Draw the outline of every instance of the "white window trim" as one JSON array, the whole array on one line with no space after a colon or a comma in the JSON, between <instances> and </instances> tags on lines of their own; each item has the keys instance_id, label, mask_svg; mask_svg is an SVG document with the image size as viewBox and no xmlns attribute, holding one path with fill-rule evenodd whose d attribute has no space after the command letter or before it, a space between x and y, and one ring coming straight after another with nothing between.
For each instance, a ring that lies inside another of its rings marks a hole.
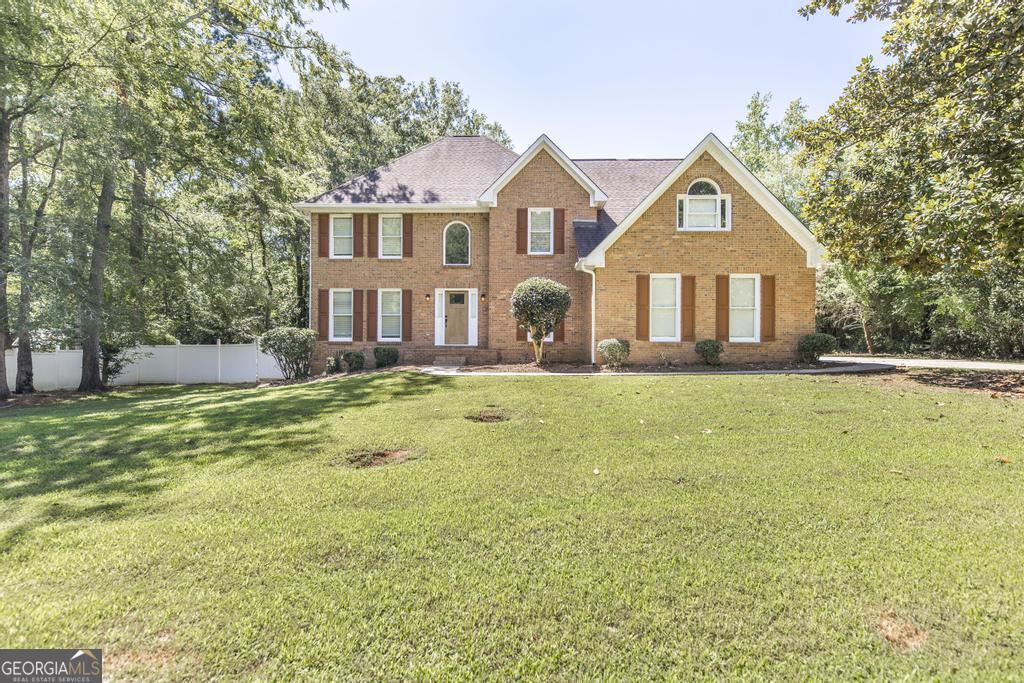
<instances>
[{"instance_id":1,"label":"white window trim","mask_svg":"<svg viewBox=\"0 0 1024 683\"><path fill-rule=\"evenodd\" d=\"M656 337L650 334L649 339L652 342L677 342L681 341L681 275L677 273L655 273L649 275L648 305L649 311L648 330L653 329L653 313L654 309L653 300L653 283L654 279L666 279L670 278L674 279L676 288L675 297L675 329L674 336L670 337Z\"/></svg>"},{"instance_id":2,"label":"white window trim","mask_svg":"<svg viewBox=\"0 0 1024 683\"><path fill-rule=\"evenodd\" d=\"M541 256L554 254L554 208L533 207L527 208L528 214L527 239L527 255L537 255ZM541 211L546 212L550 215L549 228L549 249L545 251L534 251L532 248L532 242L531 235L533 231L532 220L533 216L533 212L539 212Z\"/></svg>"},{"instance_id":3,"label":"white window trim","mask_svg":"<svg viewBox=\"0 0 1024 683\"><path fill-rule=\"evenodd\" d=\"M378 247L377 253L380 260L399 260L403 258L404 248L404 220L402 214L396 214L390 213L388 214L379 214L378 219L377 231ZM384 255L383 248L383 223L385 218L398 218L400 222L400 233L399 238L401 244L398 255Z\"/></svg>"},{"instance_id":4,"label":"white window trim","mask_svg":"<svg viewBox=\"0 0 1024 683\"><path fill-rule=\"evenodd\" d=\"M722 194L719 184L708 178L697 178L688 185L686 193L676 195L676 202L677 231L696 232L726 232L731 231L731 194ZM688 225L689 209L689 202L691 197L702 199L716 199L716 227L692 227ZM689 189L699 182L706 182L714 186L717 191L717 195L689 195ZM726 212L726 227L719 227L721 206L724 201ZM681 200L683 204L682 225L679 224L679 204Z\"/></svg>"},{"instance_id":5,"label":"white window trim","mask_svg":"<svg viewBox=\"0 0 1024 683\"><path fill-rule=\"evenodd\" d=\"M554 343L554 332L553 330L545 336L544 341L546 343ZM532 334L527 330L527 341L532 343Z\"/></svg>"},{"instance_id":6,"label":"white window trim","mask_svg":"<svg viewBox=\"0 0 1024 683\"><path fill-rule=\"evenodd\" d=\"M399 343L403 341L402 336L402 317L404 313L401 288L384 288L377 290L377 341L380 343ZM399 338L383 338L383 307L382 305L383 296L385 292L397 292L399 295Z\"/></svg>"},{"instance_id":7,"label":"white window trim","mask_svg":"<svg viewBox=\"0 0 1024 683\"><path fill-rule=\"evenodd\" d=\"M754 290L754 337L734 337L730 335L729 339L730 343L756 343L760 342L760 334L761 302L760 295L761 283L759 274L730 274L730 297L729 306L730 320L731 322L733 308L731 301L732 284L734 279L753 279L755 287Z\"/></svg>"},{"instance_id":8,"label":"white window trim","mask_svg":"<svg viewBox=\"0 0 1024 683\"><path fill-rule=\"evenodd\" d=\"M355 308L354 292L353 289L341 288L329 289L329 323L328 340L334 342L349 342L353 341L352 337L336 337L334 331L334 294L337 292L347 292L352 293L352 311L351 315L353 319L353 330L355 329L356 321L354 316Z\"/></svg>"},{"instance_id":9,"label":"white window trim","mask_svg":"<svg viewBox=\"0 0 1024 683\"><path fill-rule=\"evenodd\" d=\"M350 213L335 213L329 215L329 259L341 259L350 260L354 257L355 245L355 226L354 215ZM353 253L348 255L336 254L334 251L334 218L348 218L352 220L352 247Z\"/></svg>"},{"instance_id":10,"label":"white window trim","mask_svg":"<svg viewBox=\"0 0 1024 683\"><path fill-rule=\"evenodd\" d=\"M435 346L446 347L478 347L479 329L479 297L477 288L436 288L435 293ZM447 344L445 340L444 319L446 313L447 295L448 291L463 292L468 292L469 300L469 319L468 342L464 344Z\"/></svg>"},{"instance_id":11,"label":"white window trim","mask_svg":"<svg viewBox=\"0 0 1024 683\"><path fill-rule=\"evenodd\" d=\"M444 266L459 267L470 267L472 262L472 230L467 222L459 220L455 220L448 223L442 231L442 262ZM464 264L459 264L449 263L447 257L447 245L446 238L448 229L454 225L462 225L466 227L468 236L467 244L468 250L468 261Z\"/></svg>"}]
</instances>

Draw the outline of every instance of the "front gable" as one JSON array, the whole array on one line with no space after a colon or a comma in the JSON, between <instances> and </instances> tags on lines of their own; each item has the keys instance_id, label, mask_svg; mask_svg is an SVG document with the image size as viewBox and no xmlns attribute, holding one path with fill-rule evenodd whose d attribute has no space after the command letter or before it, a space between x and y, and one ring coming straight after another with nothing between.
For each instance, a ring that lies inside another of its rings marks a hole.
<instances>
[{"instance_id":1,"label":"front gable","mask_svg":"<svg viewBox=\"0 0 1024 683\"><path fill-rule=\"evenodd\" d=\"M746 231L761 230L767 225L776 230L785 240L805 253L807 267L815 267L820 264L824 250L807 228L739 161L717 137L709 134L689 155L586 256L581 261L584 266L605 267L605 253L621 239L632 226L639 224L650 230L652 226L673 236L685 236L697 241L708 235L746 237ZM689 232L676 230L676 197L687 193L690 183L701 178L707 178L717 184L723 194L732 196L731 216L733 224L728 232Z\"/></svg>"},{"instance_id":2,"label":"front gable","mask_svg":"<svg viewBox=\"0 0 1024 683\"><path fill-rule=\"evenodd\" d=\"M498 205L499 194L504 187L541 154L548 156L567 174L588 193L590 207L601 207L609 197L585 173L546 136L542 134L526 151L482 193L478 199L479 204L493 207Z\"/></svg>"}]
</instances>

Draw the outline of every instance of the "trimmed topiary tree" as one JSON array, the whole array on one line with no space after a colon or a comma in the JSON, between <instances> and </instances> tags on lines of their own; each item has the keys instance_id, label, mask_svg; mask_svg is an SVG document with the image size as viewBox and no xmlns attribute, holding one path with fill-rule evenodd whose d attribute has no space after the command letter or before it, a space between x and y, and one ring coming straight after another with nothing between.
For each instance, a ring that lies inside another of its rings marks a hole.
<instances>
[{"instance_id":1,"label":"trimmed topiary tree","mask_svg":"<svg viewBox=\"0 0 1024 683\"><path fill-rule=\"evenodd\" d=\"M278 327L272 329L260 337L260 348L276 360L283 374L286 379L302 379L309 376L312 355L316 341L316 333L310 329L290 327Z\"/></svg>"},{"instance_id":2,"label":"trimmed topiary tree","mask_svg":"<svg viewBox=\"0 0 1024 683\"><path fill-rule=\"evenodd\" d=\"M571 305L571 295L567 287L548 278L532 277L518 284L511 297L511 311L519 326L529 332L537 364L542 363L544 338L553 332L556 326L563 321Z\"/></svg>"}]
</instances>

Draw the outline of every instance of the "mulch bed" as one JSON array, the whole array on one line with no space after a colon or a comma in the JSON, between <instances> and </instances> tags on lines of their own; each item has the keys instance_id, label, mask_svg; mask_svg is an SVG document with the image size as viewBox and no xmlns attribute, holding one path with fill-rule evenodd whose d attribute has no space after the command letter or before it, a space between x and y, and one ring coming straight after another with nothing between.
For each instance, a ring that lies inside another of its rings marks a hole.
<instances>
[{"instance_id":1,"label":"mulch bed","mask_svg":"<svg viewBox=\"0 0 1024 683\"><path fill-rule=\"evenodd\" d=\"M594 366L589 364L549 363L539 366L533 363L466 366L457 369L462 372L497 372L551 374L624 374L718 372L736 371L797 370L815 369L843 365L839 363L806 363L792 362L788 363L739 363L710 366L704 364L642 365L630 365L620 369L613 369L607 366Z\"/></svg>"}]
</instances>

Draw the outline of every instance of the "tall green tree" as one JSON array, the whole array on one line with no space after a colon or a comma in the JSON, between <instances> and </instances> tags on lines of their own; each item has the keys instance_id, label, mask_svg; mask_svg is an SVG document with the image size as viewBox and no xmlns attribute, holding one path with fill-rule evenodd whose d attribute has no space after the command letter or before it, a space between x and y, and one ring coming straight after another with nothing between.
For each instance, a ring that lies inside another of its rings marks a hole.
<instances>
[{"instance_id":1,"label":"tall green tree","mask_svg":"<svg viewBox=\"0 0 1024 683\"><path fill-rule=\"evenodd\" d=\"M1017 0L812 0L802 11L807 16L823 11L837 14L849 6L852 21L882 19L891 22L881 45L885 64L865 57L838 100L817 120L800 132L810 170L805 214L817 223L832 256L852 265L862 265L873 258L920 273L979 274L998 263L1019 264L1024 260L1024 78L1024 5Z\"/></svg>"},{"instance_id":2,"label":"tall green tree","mask_svg":"<svg viewBox=\"0 0 1024 683\"><path fill-rule=\"evenodd\" d=\"M772 94L755 92L748 103L746 117L736 123L736 130L730 145L733 152L794 214L800 216L803 203L802 193L806 184L806 172L797 160L802 148L795 133L807 122L806 107L800 99L793 100L787 107L781 120L773 122L769 120Z\"/></svg>"}]
</instances>

